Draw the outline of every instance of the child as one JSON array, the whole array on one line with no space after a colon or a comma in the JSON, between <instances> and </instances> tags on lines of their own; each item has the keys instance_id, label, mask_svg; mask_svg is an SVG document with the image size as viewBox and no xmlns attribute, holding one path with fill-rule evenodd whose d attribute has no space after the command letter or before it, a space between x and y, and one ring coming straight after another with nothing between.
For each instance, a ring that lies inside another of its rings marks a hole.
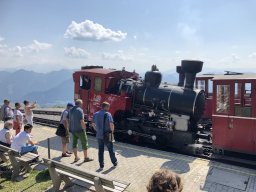
<instances>
[{"instance_id":1,"label":"child","mask_svg":"<svg viewBox=\"0 0 256 192\"><path fill-rule=\"evenodd\" d=\"M23 115L21 111L19 109L21 108L21 104L19 103L15 103L14 116L14 122L13 120L14 124L14 128L16 131L16 135L19 133L22 126L23 120Z\"/></svg>"}]
</instances>

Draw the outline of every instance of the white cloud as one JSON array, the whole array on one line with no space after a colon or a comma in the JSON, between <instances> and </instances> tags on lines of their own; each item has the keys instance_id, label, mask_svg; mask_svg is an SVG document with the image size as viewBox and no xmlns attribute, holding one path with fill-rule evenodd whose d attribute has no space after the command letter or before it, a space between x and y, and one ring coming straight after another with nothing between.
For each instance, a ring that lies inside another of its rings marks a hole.
<instances>
[{"instance_id":1,"label":"white cloud","mask_svg":"<svg viewBox=\"0 0 256 192\"><path fill-rule=\"evenodd\" d=\"M4 40L4 38L0 36L0 42Z\"/></svg>"},{"instance_id":2,"label":"white cloud","mask_svg":"<svg viewBox=\"0 0 256 192\"><path fill-rule=\"evenodd\" d=\"M121 41L126 38L127 34L128 33L123 33L122 31L118 30L119 31L114 31L99 24L89 20L85 20L84 22L78 23L77 23L74 21L69 25L64 35L65 38L69 38L78 40L89 41L105 41L109 40L116 41Z\"/></svg>"},{"instance_id":3,"label":"white cloud","mask_svg":"<svg viewBox=\"0 0 256 192\"><path fill-rule=\"evenodd\" d=\"M133 37L136 41L137 37L135 34Z\"/></svg>"},{"instance_id":4,"label":"white cloud","mask_svg":"<svg viewBox=\"0 0 256 192\"><path fill-rule=\"evenodd\" d=\"M18 45L14 47L8 48L8 45L4 44L0 44L0 51L1 55L9 56L22 57L23 57L25 53L37 52L35 53L37 53L41 51L46 50L52 47L52 45L48 43L42 43L36 40L33 40L33 43L29 44L30 45L22 46Z\"/></svg>"},{"instance_id":5,"label":"white cloud","mask_svg":"<svg viewBox=\"0 0 256 192\"><path fill-rule=\"evenodd\" d=\"M23 57L24 56L22 52L23 52L23 48L21 46L17 46L14 48L10 48L9 50L13 55L14 56L19 57Z\"/></svg>"},{"instance_id":6,"label":"white cloud","mask_svg":"<svg viewBox=\"0 0 256 192\"><path fill-rule=\"evenodd\" d=\"M178 28L178 32L180 32L181 36L186 40L194 40L196 39L196 35L197 29L194 27L186 23L178 23L177 28Z\"/></svg>"},{"instance_id":7,"label":"white cloud","mask_svg":"<svg viewBox=\"0 0 256 192\"><path fill-rule=\"evenodd\" d=\"M234 54L231 54L232 61L235 62L239 61L241 59L238 55L233 53Z\"/></svg>"},{"instance_id":8,"label":"white cloud","mask_svg":"<svg viewBox=\"0 0 256 192\"><path fill-rule=\"evenodd\" d=\"M72 46L73 47L64 47L65 55L66 55L70 57L79 58L88 58L90 54L85 50L81 48L77 48Z\"/></svg>"},{"instance_id":9,"label":"white cloud","mask_svg":"<svg viewBox=\"0 0 256 192\"><path fill-rule=\"evenodd\" d=\"M256 52L252 52L252 53L247 56L250 58L256 58Z\"/></svg>"},{"instance_id":10,"label":"white cloud","mask_svg":"<svg viewBox=\"0 0 256 192\"><path fill-rule=\"evenodd\" d=\"M23 47L23 49L27 49L29 51L33 51L38 52L42 50L46 50L52 47L52 44L46 43L42 43L36 40L33 40L33 43L27 46Z\"/></svg>"},{"instance_id":11,"label":"white cloud","mask_svg":"<svg viewBox=\"0 0 256 192\"><path fill-rule=\"evenodd\" d=\"M125 55L122 50L120 50L116 53L103 53L102 55L102 59L107 60L114 60L127 61L131 61L132 59L132 57L130 56Z\"/></svg>"}]
</instances>

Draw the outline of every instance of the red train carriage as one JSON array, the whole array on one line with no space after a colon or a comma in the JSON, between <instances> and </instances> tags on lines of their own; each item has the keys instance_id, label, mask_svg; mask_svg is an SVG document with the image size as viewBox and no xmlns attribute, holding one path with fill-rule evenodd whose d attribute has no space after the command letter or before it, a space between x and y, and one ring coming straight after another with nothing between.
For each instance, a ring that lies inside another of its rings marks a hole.
<instances>
[{"instance_id":1,"label":"red train carriage","mask_svg":"<svg viewBox=\"0 0 256 192\"><path fill-rule=\"evenodd\" d=\"M231 151L246 153L256 155L256 74L239 74L237 75L218 75L213 78L213 113L212 117L213 125L213 146L215 151L222 152L226 150Z\"/></svg>"},{"instance_id":2,"label":"red train carriage","mask_svg":"<svg viewBox=\"0 0 256 192\"><path fill-rule=\"evenodd\" d=\"M84 112L87 116L88 120L91 120L93 114L101 108L100 104L104 101L110 102L111 106L110 112L115 115L117 111L121 110L123 111L130 110L132 101L130 97L125 93L116 93L120 90L115 86L120 86L121 79L132 79L136 80L140 77L137 73L133 72L129 72L124 70L104 69L100 66L88 66L86 67L82 67L82 70L76 71L73 75L74 82L75 86L75 92L74 99L82 99L84 102L83 108Z\"/></svg>"}]
</instances>

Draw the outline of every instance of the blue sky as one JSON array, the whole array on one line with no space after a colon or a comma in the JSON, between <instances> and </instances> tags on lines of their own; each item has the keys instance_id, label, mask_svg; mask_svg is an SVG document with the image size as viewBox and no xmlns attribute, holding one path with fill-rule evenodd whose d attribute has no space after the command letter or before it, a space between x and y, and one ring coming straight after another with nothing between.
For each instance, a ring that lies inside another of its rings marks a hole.
<instances>
[{"instance_id":1,"label":"blue sky","mask_svg":"<svg viewBox=\"0 0 256 192\"><path fill-rule=\"evenodd\" d=\"M244 68L256 69L256 10L256 1L250 0L215 0L171 0L154 1L116 0L100 1L78 0L74 1L60 0L46 0L42 1L26 0L21 1L15 0L0 0L0 70L9 69L28 69L43 72L65 68L73 69L78 68L82 65L102 65L106 67L119 68L125 67L130 70L136 69L137 71L142 72L153 64L157 64L161 71L171 71L179 64L181 59L202 59L205 63L205 68L221 69L226 68Z\"/></svg>"}]
</instances>

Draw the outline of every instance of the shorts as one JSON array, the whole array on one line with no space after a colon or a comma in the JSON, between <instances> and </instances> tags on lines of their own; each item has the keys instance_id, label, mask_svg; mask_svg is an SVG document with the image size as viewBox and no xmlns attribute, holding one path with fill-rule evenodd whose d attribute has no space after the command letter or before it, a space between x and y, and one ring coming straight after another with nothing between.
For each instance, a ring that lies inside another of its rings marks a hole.
<instances>
[{"instance_id":1,"label":"shorts","mask_svg":"<svg viewBox=\"0 0 256 192\"><path fill-rule=\"evenodd\" d=\"M78 144L78 140L80 140L82 147L83 150L87 150L89 148L88 143L88 141L87 136L85 131L81 132L73 133L73 148L77 148Z\"/></svg>"},{"instance_id":2,"label":"shorts","mask_svg":"<svg viewBox=\"0 0 256 192\"><path fill-rule=\"evenodd\" d=\"M68 136L64 136L66 137L61 137L62 144L65 144L70 143L70 137Z\"/></svg>"}]
</instances>

